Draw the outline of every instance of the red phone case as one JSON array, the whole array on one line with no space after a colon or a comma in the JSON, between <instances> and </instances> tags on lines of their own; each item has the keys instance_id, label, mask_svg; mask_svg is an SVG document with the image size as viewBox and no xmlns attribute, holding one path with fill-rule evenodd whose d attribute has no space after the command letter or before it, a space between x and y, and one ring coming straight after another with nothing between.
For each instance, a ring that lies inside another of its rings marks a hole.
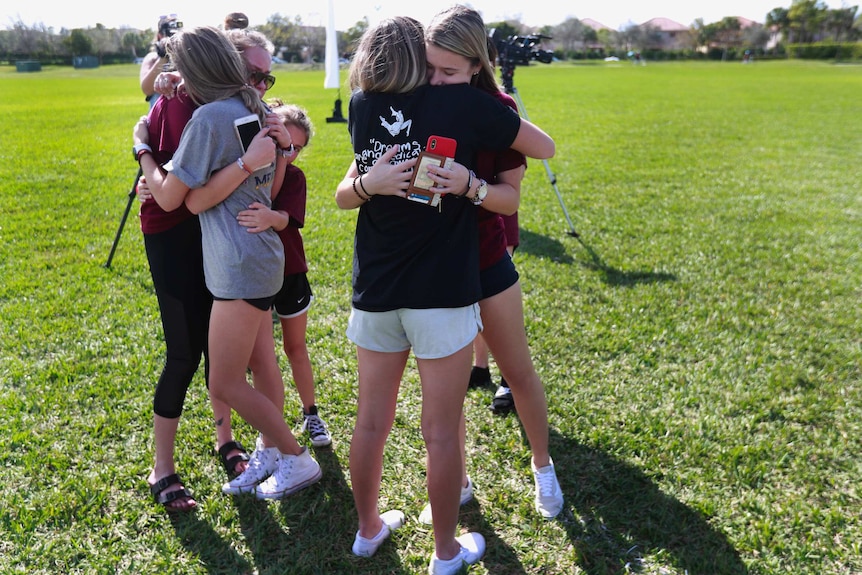
<instances>
[{"instance_id":1,"label":"red phone case","mask_svg":"<svg viewBox=\"0 0 862 575\"><path fill-rule=\"evenodd\" d=\"M457 144L455 139L433 135L428 138L426 146L426 151L433 154L447 157L454 158L456 150Z\"/></svg>"}]
</instances>

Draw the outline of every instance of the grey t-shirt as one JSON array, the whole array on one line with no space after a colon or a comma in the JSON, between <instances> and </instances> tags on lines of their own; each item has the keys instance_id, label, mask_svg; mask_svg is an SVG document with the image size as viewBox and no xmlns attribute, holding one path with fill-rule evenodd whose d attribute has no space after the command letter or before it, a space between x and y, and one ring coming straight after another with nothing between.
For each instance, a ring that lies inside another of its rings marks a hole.
<instances>
[{"instance_id":1,"label":"grey t-shirt","mask_svg":"<svg viewBox=\"0 0 862 575\"><path fill-rule=\"evenodd\" d=\"M252 174L222 202L200 214L206 284L213 296L224 299L253 299L274 296L280 289L283 282L284 255L280 237L272 228L260 233L251 233L237 223L237 214L255 202L271 207L270 191L274 175L274 164ZM234 119L250 114L240 98L236 97L205 104L196 110L183 132L178 149L173 158L171 172L191 189L202 187L216 171L229 166L244 153L233 125Z\"/></svg>"}]
</instances>

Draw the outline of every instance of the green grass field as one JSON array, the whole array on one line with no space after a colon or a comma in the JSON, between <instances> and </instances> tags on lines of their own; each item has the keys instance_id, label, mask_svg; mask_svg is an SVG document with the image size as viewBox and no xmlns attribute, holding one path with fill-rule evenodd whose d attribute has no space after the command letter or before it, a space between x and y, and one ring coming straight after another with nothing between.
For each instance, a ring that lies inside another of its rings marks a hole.
<instances>
[{"instance_id":1,"label":"green grass field","mask_svg":"<svg viewBox=\"0 0 862 575\"><path fill-rule=\"evenodd\" d=\"M530 118L556 138L558 155L549 162L579 238L573 238L542 163L532 160L523 188L520 247L515 257L522 279L529 341L548 394L552 450L567 502L560 519L546 523L533 511L529 449L516 417L490 414L491 390L471 390L467 397L469 469L478 497L462 510L461 526L485 534L488 552L471 574L862 574L862 194L862 67L798 62L759 62L753 65L698 63L518 67L514 80ZM423 573L433 547L430 530L414 521L425 501L417 370L409 365L385 464L382 504L414 517L372 559L358 560L349 552L356 526L347 460L355 406L356 355L344 334L349 307L352 236L356 213L337 210L332 194L352 158L345 124L327 124L337 91L323 89L323 72L279 69L272 94L307 107L317 133L298 162L308 175L310 199L304 235L315 296L308 331L321 411L335 437L333 448L315 450L325 474L320 484L274 504L224 496L202 376L198 375L187 399L177 450L178 469L200 504L198 513L172 520L150 498L145 481L151 462L152 391L164 356L160 322L134 205L109 270L105 265L137 168L130 155L132 125L147 109L137 86L137 66L81 71L47 68L31 75L0 68L0 501L0 571L7 573L264 574ZM300 406L282 353L287 393L286 417L297 430ZM255 430L238 420L238 439L253 445Z\"/></svg>"}]
</instances>

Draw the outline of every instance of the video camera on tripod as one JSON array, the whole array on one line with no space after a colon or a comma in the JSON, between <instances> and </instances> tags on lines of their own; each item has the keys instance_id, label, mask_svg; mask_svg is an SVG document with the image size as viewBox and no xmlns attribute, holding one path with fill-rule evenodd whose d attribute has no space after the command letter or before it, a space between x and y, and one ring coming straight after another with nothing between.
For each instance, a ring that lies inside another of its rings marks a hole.
<instances>
[{"instance_id":1,"label":"video camera on tripod","mask_svg":"<svg viewBox=\"0 0 862 575\"><path fill-rule=\"evenodd\" d=\"M545 39L550 39L551 37L539 34L524 36L513 35L504 40L500 31L494 28L488 32L488 37L497 53L497 60L499 64L503 86L507 94L511 94L524 118L529 120L526 110L518 92L514 85L514 72L516 65L529 65L530 61L535 60L549 65L553 60L553 51L536 49L535 46ZM549 180L555 192L569 226L568 234L573 237L580 237L573 225L557 185L556 176L551 170L547 160L542 160ZM489 44L489 56L492 48Z\"/></svg>"},{"instance_id":2,"label":"video camera on tripod","mask_svg":"<svg viewBox=\"0 0 862 575\"><path fill-rule=\"evenodd\" d=\"M533 60L548 64L553 61L553 51L536 49L536 45L541 43L545 39L551 39L551 37L539 34L523 36L513 35L503 40L501 32L495 28L489 31L489 38L493 41L497 51L503 85L507 93L512 93L514 70L516 65L528 65Z\"/></svg>"}]
</instances>

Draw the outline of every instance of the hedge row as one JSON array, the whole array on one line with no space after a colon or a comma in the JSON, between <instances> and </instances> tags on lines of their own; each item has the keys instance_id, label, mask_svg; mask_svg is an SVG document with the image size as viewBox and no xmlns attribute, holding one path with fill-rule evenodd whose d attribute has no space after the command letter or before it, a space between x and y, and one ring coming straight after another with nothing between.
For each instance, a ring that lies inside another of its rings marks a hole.
<instances>
[{"instance_id":1,"label":"hedge row","mask_svg":"<svg viewBox=\"0 0 862 575\"><path fill-rule=\"evenodd\" d=\"M790 44L786 47L789 58L808 59L847 60L862 60L862 42L845 42L843 43L823 43L801 44Z\"/></svg>"}]
</instances>

